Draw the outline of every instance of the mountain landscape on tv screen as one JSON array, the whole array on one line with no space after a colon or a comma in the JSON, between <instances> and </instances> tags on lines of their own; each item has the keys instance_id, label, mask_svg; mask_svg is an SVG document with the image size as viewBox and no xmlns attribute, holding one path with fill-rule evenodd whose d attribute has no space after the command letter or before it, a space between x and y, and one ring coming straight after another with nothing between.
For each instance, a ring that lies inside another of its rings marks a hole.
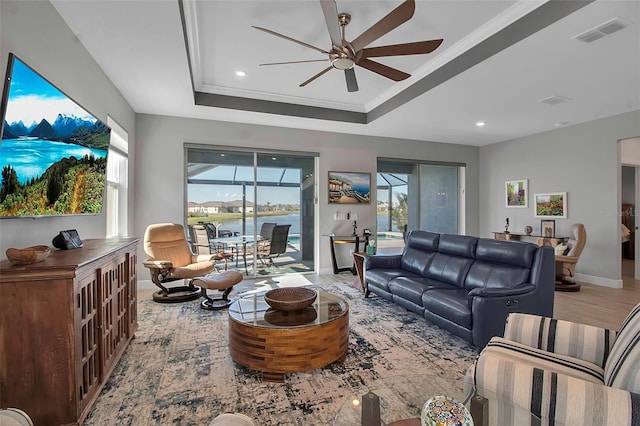
<instances>
[{"instance_id":1,"label":"mountain landscape on tv screen","mask_svg":"<svg viewBox=\"0 0 640 426\"><path fill-rule=\"evenodd\" d=\"M0 163L2 167L0 186L0 216L33 216L63 214L88 214L101 212L107 160L106 156L111 130L98 120L92 121L71 116L59 114L53 125L44 119L27 127L22 121L9 124L5 120L0 149ZM27 158L30 152L33 158Z\"/></svg>"},{"instance_id":2,"label":"mountain landscape on tv screen","mask_svg":"<svg viewBox=\"0 0 640 426\"><path fill-rule=\"evenodd\" d=\"M0 141L0 216L35 216L69 214L96 214L101 212L106 176L107 156L110 139L110 129L61 92L29 67L13 56L10 83L3 119L3 129Z\"/></svg>"},{"instance_id":3,"label":"mountain landscape on tv screen","mask_svg":"<svg viewBox=\"0 0 640 426\"><path fill-rule=\"evenodd\" d=\"M92 121L71 115L58 114L56 120L51 124L44 118L38 123L33 122L28 128L22 121L10 123L4 122L4 129L2 135L2 139L14 139L25 136L76 144L88 147L108 150L110 134L109 130L102 122L95 120Z\"/></svg>"}]
</instances>

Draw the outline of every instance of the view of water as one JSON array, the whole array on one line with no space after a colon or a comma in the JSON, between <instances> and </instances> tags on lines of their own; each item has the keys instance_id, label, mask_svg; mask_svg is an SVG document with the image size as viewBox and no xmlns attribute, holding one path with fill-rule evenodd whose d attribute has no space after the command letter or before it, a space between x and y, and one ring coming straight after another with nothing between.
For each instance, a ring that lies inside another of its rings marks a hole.
<instances>
[{"instance_id":1,"label":"view of water","mask_svg":"<svg viewBox=\"0 0 640 426\"><path fill-rule=\"evenodd\" d=\"M5 166L10 164L15 170L18 176L19 181L22 185L32 178L38 178L54 163L64 158L73 156L79 158L92 153L97 157L105 157L108 151L99 149L89 148L78 145L52 141L36 138L20 138L18 139L2 139L0 146L0 170Z\"/></svg>"},{"instance_id":2,"label":"view of water","mask_svg":"<svg viewBox=\"0 0 640 426\"><path fill-rule=\"evenodd\" d=\"M270 216L266 216L258 217L258 232L259 232L261 225L266 222L272 222L280 224L292 224L288 234L300 234L300 217L298 213L293 214ZM242 234L242 220L240 219L231 220L222 222L221 228L230 230ZM377 227L378 231L386 231L388 226L388 216L385 214L377 214ZM252 235L254 230L253 218L249 217L246 221L245 228L245 235ZM392 231L400 231L395 224L395 222L392 222ZM362 230L362 225L358 227Z\"/></svg>"},{"instance_id":3,"label":"view of water","mask_svg":"<svg viewBox=\"0 0 640 426\"><path fill-rule=\"evenodd\" d=\"M263 223L267 222L281 224L290 224L289 234L300 234L300 217L298 213L293 214L270 216L262 216L257 218L258 234ZM235 219L221 222L221 228L242 234L242 219ZM254 226L253 217L247 217L245 224L245 235L252 235L254 232Z\"/></svg>"}]
</instances>

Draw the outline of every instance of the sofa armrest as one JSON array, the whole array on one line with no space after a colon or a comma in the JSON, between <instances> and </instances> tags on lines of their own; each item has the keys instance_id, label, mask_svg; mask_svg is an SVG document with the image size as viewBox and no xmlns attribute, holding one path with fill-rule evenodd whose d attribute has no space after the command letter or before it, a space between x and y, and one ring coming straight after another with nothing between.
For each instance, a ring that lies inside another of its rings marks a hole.
<instances>
[{"instance_id":1,"label":"sofa armrest","mask_svg":"<svg viewBox=\"0 0 640 426\"><path fill-rule=\"evenodd\" d=\"M503 336L506 319L511 312L540 312L541 306L540 298L535 285L528 283L509 289L473 289L468 294L468 301L472 314L473 330L472 328L473 345L482 349L493 336Z\"/></svg>"},{"instance_id":2,"label":"sofa armrest","mask_svg":"<svg viewBox=\"0 0 640 426\"><path fill-rule=\"evenodd\" d=\"M596 364L603 368L605 362L617 336L617 331L598 327L535 315L519 313L511 313L507 319L504 338L532 347L562 355L566 355Z\"/></svg>"},{"instance_id":3,"label":"sofa armrest","mask_svg":"<svg viewBox=\"0 0 640 426\"><path fill-rule=\"evenodd\" d=\"M148 260L150 259L143 261L143 266L144 266L151 269L168 269L173 267L173 262L172 262L168 260Z\"/></svg>"},{"instance_id":4,"label":"sofa armrest","mask_svg":"<svg viewBox=\"0 0 640 426\"><path fill-rule=\"evenodd\" d=\"M640 395L594 382L585 381L571 376L534 367L532 365L503 357L485 356L482 352L469 370L465 379L465 389L469 389L469 380L478 394L489 399L489 416L498 412L516 416L523 410L508 410L513 405L521 407L542 419L542 424L551 424L597 426L629 425L637 424L637 415L640 410ZM504 419L498 424L523 424L520 419Z\"/></svg>"},{"instance_id":5,"label":"sofa armrest","mask_svg":"<svg viewBox=\"0 0 640 426\"><path fill-rule=\"evenodd\" d=\"M401 267L401 263L402 255L366 255L364 266L366 270L377 269L398 269Z\"/></svg>"},{"instance_id":6,"label":"sofa armrest","mask_svg":"<svg viewBox=\"0 0 640 426\"><path fill-rule=\"evenodd\" d=\"M469 307L471 307L473 303L473 298L477 297L490 298L501 298L513 296L521 295L534 292L536 288L533 284L523 284L514 288L480 288L472 289L467 295Z\"/></svg>"}]
</instances>

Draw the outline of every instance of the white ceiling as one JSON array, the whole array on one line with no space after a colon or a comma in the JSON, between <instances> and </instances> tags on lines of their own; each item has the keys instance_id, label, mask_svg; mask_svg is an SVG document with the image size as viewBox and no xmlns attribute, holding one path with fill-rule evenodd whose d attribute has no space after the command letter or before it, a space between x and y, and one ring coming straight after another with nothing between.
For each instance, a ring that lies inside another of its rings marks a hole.
<instances>
[{"instance_id":1,"label":"white ceiling","mask_svg":"<svg viewBox=\"0 0 640 426\"><path fill-rule=\"evenodd\" d=\"M321 53L255 29L251 25L264 27L329 51L330 40L318 0L275 1L271 0L183 0L97 0L89 1L51 0L52 4L136 112L422 140L480 146L639 109L640 103L640 1L595 0L518 42L518 31L545 19L557 20L543 16L542 9L560 13L561 4L581 5L579 1L508 0L418 0L413 18L371 45L375 46L443 38L443 44L431 54L379 59L383 63L409 73L413 77L397 83L356 66L359 92L347 93L343 71L332 70L303 88L297 86L327 66L324 62L259 67L259 63L325 58ZM194 91L226 96L251 109L255 103L251 99L367 113L371 122L363 124L199 105L194 103ZM351 13L353 19L346 29L346 40L352 40L400 4L402 1L337 0L338 11ZM628 27L590 43L580 42L573 37L615 18L619 18ZM554 106L537 102L555 94L569 99ZM497 35L504 41L497 54L491 55ZM453 65L480 63L465 70ZM243 79L235 76L237 69L248 73ZM474 124L481 120L487 123L482 129Z\"/></svg>"}]
</instances>

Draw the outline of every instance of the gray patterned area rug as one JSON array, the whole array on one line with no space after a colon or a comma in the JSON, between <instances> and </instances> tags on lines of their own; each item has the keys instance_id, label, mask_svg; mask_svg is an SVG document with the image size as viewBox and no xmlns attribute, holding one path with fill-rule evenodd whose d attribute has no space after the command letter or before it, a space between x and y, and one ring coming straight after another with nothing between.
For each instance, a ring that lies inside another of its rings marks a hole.
<instances>
[{"instance_id":1,"label":"gray patterned area rug","mask_svg":"<svg viewBox=\"0 0 640 426\"><path fill-rule=\"evenodd\" d=\"M310 371L287 375L283 383L262 382L260 375L234 363L228 352L228 319L226 311L206 311L199 308L199 300L178 304L160 304L141 299L138 309L138 331L111 375L84 423L88 425L206 425L221 412L239 412L250 416L260 425L331 425L339 409L351 396L366 393L368 385L379 379L405 375L433 375L461 381L465 372L476 356L476 351L463 340L448 333L415 314L373 295L366 299L349 283L313 286L345 297L350 305L350 331L349 350L345 362ZM242 291L251 283L244 281Z\"/></svg>"}]
</instances>

